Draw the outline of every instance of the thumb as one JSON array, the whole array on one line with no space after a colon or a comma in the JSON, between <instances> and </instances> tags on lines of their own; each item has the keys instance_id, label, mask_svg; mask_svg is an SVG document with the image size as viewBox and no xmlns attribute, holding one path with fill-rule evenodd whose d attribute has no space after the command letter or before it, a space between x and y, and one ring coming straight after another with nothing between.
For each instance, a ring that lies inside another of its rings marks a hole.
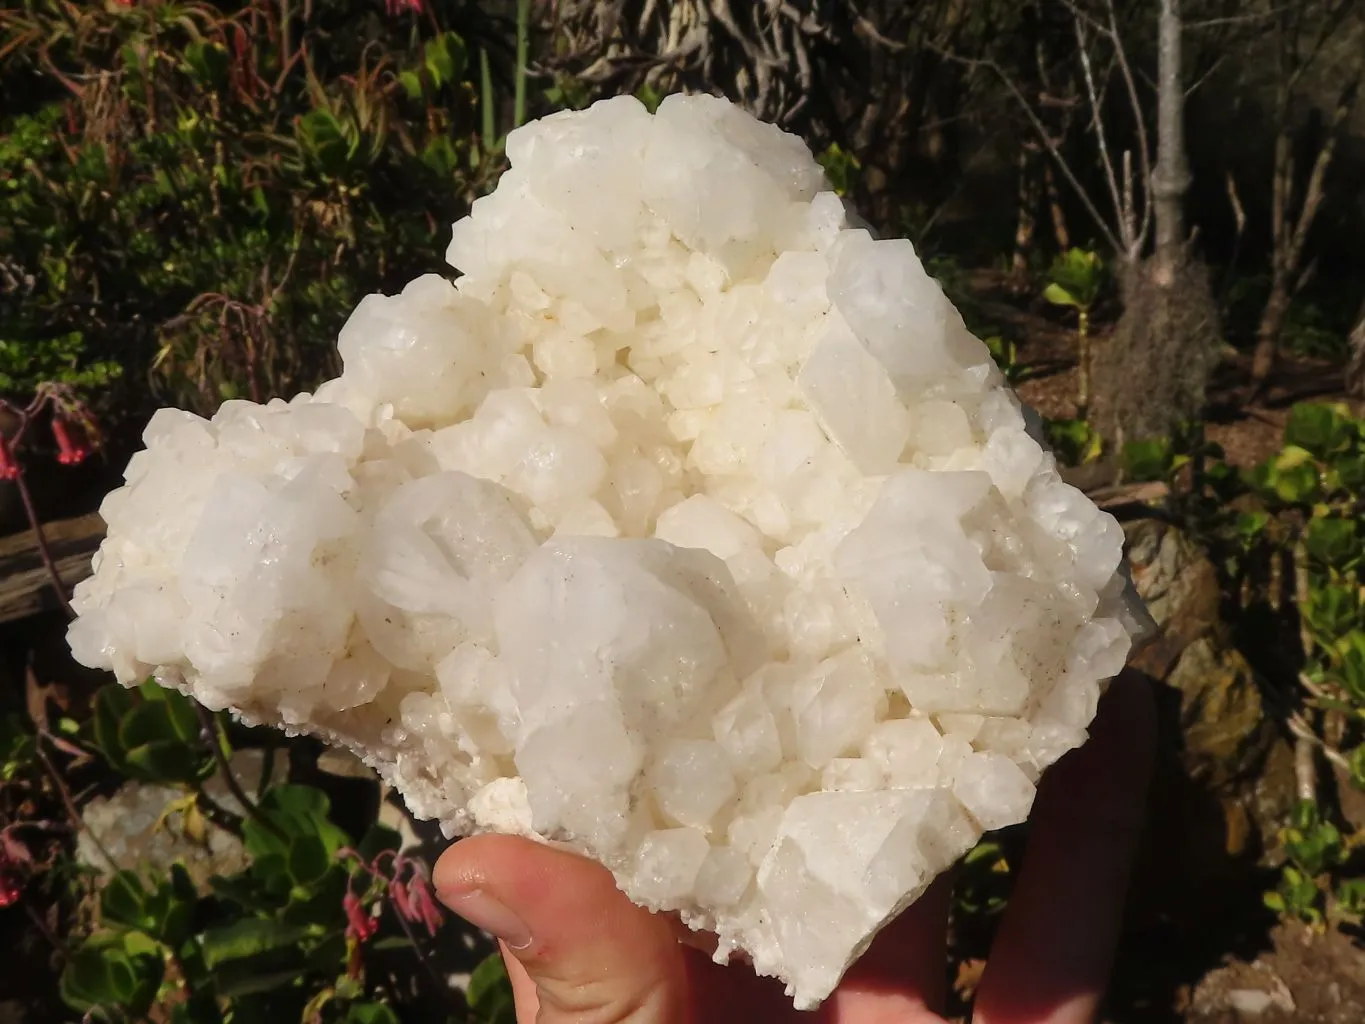
<instances>
[{"instance_id":1,"label":"thumb","mask_svg":"<svg viewBox=\"0 0 1365 1024\"><path fill-rule=\"evenodd\" d=\"M436 865L433 881L439 898L451 910L499 940L512 982L519 1024L682 1024L690 1017L685 954L669 921L631 903L617 888L607 869L574 854L517 837L488 835L461 840L445 852Z\"/></svg>"}]
</instances>

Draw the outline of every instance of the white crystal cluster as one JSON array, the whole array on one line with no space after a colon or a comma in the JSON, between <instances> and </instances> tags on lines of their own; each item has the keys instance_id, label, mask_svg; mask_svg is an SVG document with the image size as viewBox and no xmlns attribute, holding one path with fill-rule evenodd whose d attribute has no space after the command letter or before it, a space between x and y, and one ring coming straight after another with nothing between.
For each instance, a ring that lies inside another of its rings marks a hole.
<instances>
[{"instance_id":1,"label":"white crystal cluster","mask_svg":"<svg viewBox=\"0 0 1365 1024\"><path fill-rule=\"evenodd\" d=\"M366 297L339 334L343 376L289 402L227 402L210 421L170 409L155 415L121 488L101 508L109 528L92 577L78 588L70 640L78 659L132 684L150 675L209 704L351 746L449 834L494 829L563 840L608 866L630 897L719 936L718 960L740 949L805 1007L818 1005L877 931L987 831L1025 819L1041 770L1084 739L1104 682L1122 668L1139 613L1126 604L1119 526L1062 479L987 355L905 240L877 240L853 226L801 142L715 98L669 97L654 116L628 97L537 121L508 138L509 172L455 229L447 257L461 277L421 276L397 295Z\"/></svg>"}]
</instances>

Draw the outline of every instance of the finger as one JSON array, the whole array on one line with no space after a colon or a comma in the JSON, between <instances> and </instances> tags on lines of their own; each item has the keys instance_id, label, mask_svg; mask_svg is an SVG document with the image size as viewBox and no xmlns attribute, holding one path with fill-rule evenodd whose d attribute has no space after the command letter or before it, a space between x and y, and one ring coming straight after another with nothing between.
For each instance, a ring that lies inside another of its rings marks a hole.
<instances>
[{"instance_id":1,"label":"finger","mask_svg":"<svg viewBox=\"0 0 1365 1024\"><path fill-rule=\"evenodd\" d=\"M940 1015L947 997L946 958L947 928L952 889L951 875L940 876L918 900L878 935L869 949L852 968L828 1004L828 1019L839 1024L943 1024Z\"/></svg>"},{"instance_id":2,"label":"finger","mask_svg":"<svg viewBox=\"0 0 1365 1024\"><path fill-rule=\"evenodd\" d=\"M1102 702L1088 742L1062 759L1040 785L1025 861L981 982L974 1019L979 1024L1089 1024L1094 1020L1109 976L1120 927L1131 862L1141 830L1155 750L1156 718L1150 680L1128 671L1113 681Z\"/></svg>"},{"instance_id":3,"label":"finger","mask_svg":"<svg viewBox=\"0 0 1365 1024\"><path fill-rule=\"evenodd\" d=\"M570 853L514 837L487 835L461 841L445 852L437 864L433 878L438 895L448 908L500 939L513 983L519 1021L546 1024L591 1021L595 1024L680 1024L689 1017L685 955L667 919L634 905L618 890L610 873L600 866Z\"/></svg>"}]
</instances>

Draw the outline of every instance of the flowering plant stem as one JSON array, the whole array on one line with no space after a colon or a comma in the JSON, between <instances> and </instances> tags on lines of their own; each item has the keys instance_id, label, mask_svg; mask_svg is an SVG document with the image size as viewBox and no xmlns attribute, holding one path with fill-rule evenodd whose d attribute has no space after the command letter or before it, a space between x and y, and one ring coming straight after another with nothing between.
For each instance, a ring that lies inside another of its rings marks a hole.
<instances>
[{"instance_id":1,"label":"flowering plant stem","mask_svg":"<svg viewBox=\"0 0 1365 1024\"><path fill-rule=\"evenodd\" d=\"M0 412L9 413L17 423L14 432L10 437L0 436L0 478L14 483L43 565L48 575L52 589L63 611L71 618L75 617L66 588L53 556L27 482L21 454L23 442L37 417L45 411L52 410L54 431L60 442L62 464L75 464L83 460L89 451L72 444L68 429L60 415L62 407L79 407L75 400L59 385L41 384L37 388L32 399L23 407L0 397Z\"/></svg>"}]
</instances>

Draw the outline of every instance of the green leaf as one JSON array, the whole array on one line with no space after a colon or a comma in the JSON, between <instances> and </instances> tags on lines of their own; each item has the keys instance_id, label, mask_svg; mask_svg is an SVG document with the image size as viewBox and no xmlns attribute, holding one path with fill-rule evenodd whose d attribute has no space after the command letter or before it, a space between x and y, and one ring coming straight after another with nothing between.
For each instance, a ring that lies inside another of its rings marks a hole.
<instances>
[{"instance_id":1,"label":"green leaf","mask_svg":"<svg viewBox=\"0 0 1365 1024\"><path fill-rule=\"evenodd\" d=\"M267 913L274 909L275 905L262 890L261 882L251 875L240 875L228 877L214 875L209 880L209 886L213 893L223 899L239 905L246 910Z\"/></svg>"},{"instance_id":2,"label":"green leaf","mask_svg":"<svg viewBox=\"0 0 1365 1024\"><path fill-rule=\"evenodd\" d=\"M178 691L160 686L152 682L146 682L139 689L145 699L161 706L166 719L175 737L186 743L198 743L201 733L201 723L193 701L188 697Z\"/></svg>"},{"instance_id":3,"label":"green leaf","mask_svg":"<svg viewBox=\"0 0 1365 1024\"><path fill-rule=\"evenodd\" d=\"M345 1024L399 1024L399 1019L389 1007L381 1003L365 1002L352 1002L344 1019Z\"/></svg>"},{"instance_id":4,"label":"green leaf","mask_svg":"<svg viewBox=\"0 0 1365 1024\"><path fill-rule=\"evenodd\" d=\"M222 1024L225 1018L218 1006L212 989L201 991L194 991L187 1001L174 1004L170 1008L170 1024Z\"/></svg>"},{"instance_id":5,"label":"green leaf","mask_svg":"<svg viewBox=\"0 0 1365 1024\"><path fill-rule=\"evenodd\" d=\"M1126 474L1133 480L1140 481L1165 480L1171 474L1174 464L1174 456L1170 440L1166 438L1153 438L1144 440L1130 442L1123 447L1120 459Z\"/></svg>"},{"instance_id":6,"label":"green leaf","mask_svg":"<svg viewBox=\"0 0 1365 1024\"><path fill-rule=\"evenodd\" d=\"M36 738L18 714L11 713L0 718L0 781L8 781L17 777L31 765L36 757Z\"/></svg>"},{"instance_id":7,"label":"green leaf","mask_svg":"<svg viewBox=\"0 0 1365 1024\"><path fill-rule=\"evenodd\" d=\"M422 100L425 91L421 76L417 71L405 70L399 73L399 80L409 98L413 100Z\"/></svg>"},{"instance_id":8,"label":"green leaf","mask_svg":"<svg viewBox=\"0 0 1365 1024\"><path fill-rule=\"evenodd\" d=\"M1357 917L1365 913L1365 878L1353 878L1340 881L1334 894L1334 900L1345 913Z\"/></svg>"},{"instance_id":9,"label":"green leaf","mask_svg":"<svg viewBox=\"0 0 1365 1024\"><path fill-rule=\"evenodd\" d=\"M146 927L147 917L145 904L148 894L140 878L132 871L125 870L115 873L105 884L100 896L101 920L107 923L120 925L126 928L137 929Z\"/></svg>"},{"instance_id":10,"label":"green leaf","mask_svg":"<svg viewBox=\"0 0 1365 1024\"><path fill-rule=\"evenodd\" d=\"M1047 420L1044 425L1045 437L1059 460L1068 465L1081 465L1092 461L1102 454L1103 440L1097 431L1084 420L1078 419Z\"/></svg>"},{"instance_id":11,"label":"green leaf","mask_svg":"<svg viewBox=\"0 0 1365 1024\"><path fill-rule=\"evenodd\" d=\"M127 775L126 760L123 755L124 749L119 737L121 719L133 708L133 698L123 687L115 684L102 687L96 695L93 719L94 744L113 769L121 774Z\"/></svg>"},{"instance_id":12,"label":"green leaf","mask_svg":"<svg viewBox=\"0 0 1365 1024\"><path fill-rule=\"evenodd\" d=\"M221 964L213 970L214 987L221 998L235 999L297 986L303 978L307 965L299 950L290 948L272 951L264 955L237 959Z\"/></svg>"},{"instance_id":13,"label":"green leaf","mask_svg":"<svg viewBox=\"0 0 1365 1024\"><path fill-rule=\"evenodd\" d=\"M1270 459L1265 482L1275 497L1289 504L1311 504L1319 493L1320 473L1310 452L1300 446L1288 445Z\"/></svg>"},{"instance_id":14,"label":"green leaf","mask_svg":"<svg viewBox=\"0 0 1365 1024\"><path fill-rule=\"evenodd\" d=\"M202 936L201 945L206 965L212 970L229 961L254 957L281 949L291 949L313 931L306 927L282 924L276 921L260 918L243 918L226 925L206 930Z\"/></svg>"},{"instance_id":15,"label":"green leaf","mask_svg":"<svg viewBox=\"0 0 1365 1024\"><path fill-rule=\"evenodd\" d=\"M1353 749L1349 757L1350 782L1357 788L1365 791L1365 742Z\"/></svg>"},{"instance_id":16,"label":"green leaf","mask_svg":"<svg viewBox=\"0 0 1365 1024\"><path fill-rule=\"evenodd\" d=\"M74 952L62 974L59 989L63 1001L76 1010L84 1012L97 1007L120 1010L131 1017L143 1017L154 1000L164 973L164 961L159 951L148 943L135 941L134 934L97 935Z\"/></svg>"},{"instance_id":17,"label":"green leaf","mask_svg":"<svg viewBox=\"0 0 1365 1024\"><path fill-rule=\"evenodd\" d=\"M1271 519L1270 515L1262 510L1254 512L1243 512L1238 515L1235 526L1237 532L1245 544L1251 544L1263 534Z\"/></svg>"},{"instance_id":18,"label":"green leaf","mask_svg":"<svg viewBox=\"0 0 1365 1024\"><path fill-rule=\"evenodd\" d=\"M1310 521L1304 533L1304 543L1309 556L1321 565L1344 570L1352 568L1361 555L1361 538L1354 520L1335 518L1316 518Z\"/></svg>"},{"instance_id":19,"label":"green leaf","mask_svg":"<svg viewBox=\"0 0 1365 1024\"><path fill-rule=\"evenodd\" d=\"M327 174L336 176L345 170L353 153L353 146L342 124L331 111L324 109L315 109L299 117L296 128L296 136L303 151Z\"/></svg>"},{"instance_id":20,"label":"green leaf","mask_svg":"<svg viewBox=\"0 0 1365 1024\"><path fill-rule=\"evenodd\" d=\"M119 741L125 750L134 747L156 742L173 743L179 739L162 702L156 699L143 697L135 703L129 711L122 716L119 727Z\"/></svg>"},{"instance_id":21,"label":"green leaf","mask_svg":"<svg viewBox=\"0 0 1365 1024\"><path fill-rule=\"evenodd\" d=\"M1055 260L1049 272L1050 285L1044 292L1044 299L1052 304L1072 306L1083 311L1089 310L1098 299L1105 281L1105 269L1101 257L1095 252L1073 248L1062 254Z\"/></svg>"},{"instance_id":22,"label":"green leaf","mask_svg":"<svg viewBox=\"0 0 1365 1024\"><path fill-rule=\"evenodd\" d=\"M94 943L89 943L74 952L62 973L59 985L60 995L67 1005L78 1011L85 1011L95 1006L117 1007L125 994L117 988L111 967L112 958L123 954L108 947L102 948Z\"/></svg>"},{"instance_id":23,"label":"green leaf","mask_svg":"<svg viewBox=\"0 0 1365 1024\"><path fill-rule=\"evenodd\" d=\"M226 82L229 59L227 50L215 42L204 40L195 40L186 46L184 52L185 69L201 88L218 88Z\"/></svg>"},{"instance_id":24,"label":"green leaf","mask_svg":"<svg viewBox=\"0 0 1365 1024\"><path fill-rule=\"evenodd\" d=\"M1325 647L1332 647L1342 638L1358 628L1365 619L1365 609L1355 588L1335 585L1323 585L1310 588L1308 600L1299 607L1300 613L1306 620L1318 643Z\"/></svg>"},{"instance_id":25,"label":"green leaf","mask_svg":"<svg viewBox=\"0 0 1365 1024\"><path fill-rule=\"evenodd\" d=\"M656 113L665 96L658 88L646 82L636 91L635 96L647 110L651 114Z\"/></svg>"},{"instance_id":26,"label":"green leaf","mask_svg":"<svg viewBox=\"0 0 1365 1024\"><path fill-rule=\"evenodd\" d=\"M1345 690L1359 703L1365 704L1365 630L1357 630L1344 637L1337 643L1336 648L1339 663L1333 674Z\"/></svg>"},{"instance_id":27,"label":"green leaf","mask_svg":"<svg viewBox=\"0 0 1365 1024\"><path fill-rule=\"evenodd\" d=\"M297 885L308 887L319 881L333 862L322 839L315 835L298 835L291 841L287 861L289 874Z\"/></svg>"},{"instance_id":28,"label":"green leaf","mask_svg":"<svg viewBox=\"0 0 1365 1024\"><path fill-rule=\"evenodd\" d=\"M369 948L375 951L408 950L417 948L411 940L403 936L385 936L369 943Z\"/></svg>"},{"instance_id":29,"label":"green leaf","mask_svg":"<svg viewBox=\"0 0 1365 1024\"><path fill-rule=\"evenodd\" d=\"M483 960L472 972L466 996L471 1012L472 1019L480 1024L515 1024L515 1011L510 984L502 957L495 953Z\"/></svg>"},{"instance_id":30,"label":"green leaf","mask_svg":"<svg viewBox=\"0 0 1365 1024\"><path fill-rule=\"evenodd\" d=\"M467 64L467 51L463 40L457 33L447 31L428 41L423 51L423 63L431 77L436 88L458 81L463 77Z\"/></svg>"},{"instance_id":31,"label":"green leaf","mask_svg":"<svg viewBox=\"0 0 1365 1024\"><path fill-rule=\"evenodd\" d=\"M1049 303L1055 305L1079 308L1081 303L1062 286L1056 283L1052 283L1045 288L1043 294L1043 299Z\"/></svg>"},{"instance_id":32,"label":"green leaf","mask_svg":"<svg viewBox=\"0 0 1365 1024\"><path fill-rule=\"evenodd\" d=\"M1336 453L1346 450L1351 445L1353 431L1349 419L1340 408L1324 404L1302 403L1291 408L1284 432L1284 441L1287 446L1298 446L1320 459L1325 459Z\"/></svg>"},{"instance_id":33,"label":"green leaf","mask_svg":"<svg viewBox=\"0 0 1365 1024\"><path fill-rule=\"evenodd\" d=\"M446 135L434 135L428 140L419 157L422 163L438 177L448 179L453 177L460 164L459 154L451 140Z\"/></svg>"},{"instance_id":34,"label":"green leaf","mask_svg":"<svg viewBox=\"0 0 1365 1024\"><path fill-rule=\"evenodd\" d=\"M835 192L841 196L847 196L855 184L861 165L855 154L845 150L836 143L832 143L818 156L818 161L824 170L826 179Z\"/></svg>"},{"instance_id":35,"label":"green leaf","mask_svg":"<svg viewBox=\"0 0 1365 1024\"><path fill-rule=\"evenodd\" d=\"M1357 453L1352 452L1335 455L1330 464L1330 472L1334 481L1335 489L1357 495L1365 491L1365 452Z\"/></svg>"},{"instance_id":36,"label":"green leaf","mask_svg":"<svg viewBox=\"0 0 1365 1024\"><path fill-rule=\"evenodd\" d=\"M125 757L129 775L153 782L187 783L198 779L202 776L204 758L198 752L178 743L156 742L126 750Z\"/></svg>"}]
</instances>

